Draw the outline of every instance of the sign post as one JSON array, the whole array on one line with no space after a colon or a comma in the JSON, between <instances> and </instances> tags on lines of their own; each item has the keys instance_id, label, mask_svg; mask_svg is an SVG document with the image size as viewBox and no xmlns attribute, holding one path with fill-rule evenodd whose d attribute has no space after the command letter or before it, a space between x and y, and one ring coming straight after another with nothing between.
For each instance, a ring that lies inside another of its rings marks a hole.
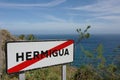
<instances>
[{"instance_id":1,"label":"sign post","mask_svg":"<svg viewBox=\"0 0 120 80\"><path fill-rule=\"evenodd\" d=\"M66 65L62 65L62 80L66 80Z\"/></svg>"},{"instance_id":2,"label":"sign post","mask_svg":"<svg viewBox=\"0 0 120 80\"><path fill-rule=\"evenodd\" d=\"M19 80L25 80L25 73L20 73L19 76Z\"/></svg>"}]
</instances>

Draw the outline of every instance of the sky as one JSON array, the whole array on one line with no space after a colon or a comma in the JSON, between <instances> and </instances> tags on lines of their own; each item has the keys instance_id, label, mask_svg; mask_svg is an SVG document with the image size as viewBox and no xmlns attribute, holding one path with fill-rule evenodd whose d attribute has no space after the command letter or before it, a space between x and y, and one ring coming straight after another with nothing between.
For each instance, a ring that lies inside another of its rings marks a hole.
<instances>
[{"instance_id":1,"label":"sky","mask_svg":"<svg viewBox=\"0 0 120 80\"><path fill-rule=\"evenodd\" d=\"M76 33L76 29L80 27L83 31L89 24L91 27L92 28L88 31L92 34L120 34L120 0L0 0L0 29L6 29L10 31L11 33L16 34L71 34Z\"/></svg>"}]
</instances>

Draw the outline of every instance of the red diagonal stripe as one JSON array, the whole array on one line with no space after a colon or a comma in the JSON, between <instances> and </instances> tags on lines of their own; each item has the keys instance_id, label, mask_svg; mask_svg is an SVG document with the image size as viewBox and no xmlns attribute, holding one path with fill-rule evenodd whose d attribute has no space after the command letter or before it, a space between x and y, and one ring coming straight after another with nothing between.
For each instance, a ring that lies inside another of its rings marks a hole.
<instances>
[{"instance_id":1,"label":"red diagonal stripe","mask_svg":"<svg viewBox=\"0 0 120 80\"><path fill-rule=\"evenodd\" d=\"M23 69L41 60L45 58L46 58L46 57L40 54L39 57L42 56L42 58L37 59L39 58L36 59L32 58L32 60L28 60L21 63L7 70L7 71L9 74L12 73L18 72ZM52 48L48 50L48 55L51 55L50 51L53 50L59 50L64 48L70 45L74 42L73 40L69 40L59 45L57 45L57 46Z\"/></svg>"}]
</instances>

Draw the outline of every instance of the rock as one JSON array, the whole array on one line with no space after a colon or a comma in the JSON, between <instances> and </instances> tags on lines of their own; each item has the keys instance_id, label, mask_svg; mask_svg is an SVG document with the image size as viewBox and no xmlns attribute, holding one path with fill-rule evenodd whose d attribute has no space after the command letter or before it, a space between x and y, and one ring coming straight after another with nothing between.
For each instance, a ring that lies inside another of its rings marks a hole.
<instances>
[{"instance_id":1,"label":"rock","mask_svg":"<svg viewBox=\"0 0 120 80\"><path fill-rule=\"evenodd\" d=\"M5 43L8 41L13 41L20 40L14 36L10 34L11 33L6 30L0 30L0 74L1 74L3 70L1 69L5 69L5 61L6 63L5 58Z\"/></svg>"}]
</instances>

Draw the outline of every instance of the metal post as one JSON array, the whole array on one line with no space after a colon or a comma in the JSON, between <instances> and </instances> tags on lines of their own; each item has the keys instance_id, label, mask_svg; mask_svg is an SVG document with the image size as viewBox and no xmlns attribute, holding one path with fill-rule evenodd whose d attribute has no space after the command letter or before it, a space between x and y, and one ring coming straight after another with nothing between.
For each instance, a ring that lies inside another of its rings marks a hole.
<instances>
[{"instance_id":1,"label":"metal post","mask_svg":"<svg viewBox=\"0 0 120 80\"><path fill-rule=\"evenodd\" d=\"M0 73L0 79L2 80L2 73Z\"/></svg>"},{"instance_id":2,"label":"metal post","mask_svg":"<svg viewBox=\"0 0 120 80\"><path fill-rule=\"evenodd\" d=\"M19 80L25 80L25 73L20 73L19 76Z\"/></svg>"},{"instance_id":3,"label":"metal post","mask_svg":"<svg viewBox=\"0 0 120 80\"><path fill-rule=\"evenodd\" d=\"M62 65L62 80L66 80L66 65Z\"/></svg>"}]
</instances>

